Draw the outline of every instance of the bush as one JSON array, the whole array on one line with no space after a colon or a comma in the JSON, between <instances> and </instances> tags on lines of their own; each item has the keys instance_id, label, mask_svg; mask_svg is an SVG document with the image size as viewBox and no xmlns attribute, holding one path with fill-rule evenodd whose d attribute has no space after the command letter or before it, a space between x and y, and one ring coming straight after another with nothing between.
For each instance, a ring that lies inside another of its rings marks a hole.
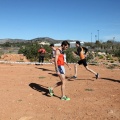
<instances>
[{"instance_id":1,"label":"bush","mask_svg":"<svg viewBox=\"0 0 120 120\"><path fill-rule=\"evenodd\" d=\"M106 59L107 57L107 60L113 60L113 59L111 55L107 55Z\"/></svg>"},{"instance_id":2,"label":"bush","mask_svg":"<svg viewBox=\"0 0 120 120\"><path fill-rule=\"evenodd\" d=\"M18 52L20 54L22 54L28 58L26 59L29 59L31 61L38 61L39 53L38 54L38 49L40 49L40 46L42 46L37 43L29 43L28 45L24 46L21 47ZM48 61L49 61L51 55L51 51L52 51L50 47L47 45L43 45L43 46L45 49L47 53L45 55L45 60Z\"/></svg>"},{"instance_id":3,"label":"bush","mask_svg":"<svg viewBox=\"0 0 120 120\"><path fill-rule=\"evenodd\" d=\"M75 48L69 48L66 52L67 59L66 57L67 61L67 62L72 63L76 63L79 59L79 55L78 57L74 57L72 53L74 50L75 52Z\"/></svg>"},{"instance_id":4,"label":"bush","mask_svg":"<svg viewBox=\"0 0 120 120\"><path fill-rule=\"evenodd\" d=\"M115 56L120 58L120 50L116 50L114 53Z\"/></svg>"},{"instance_id":5,"label":"bush","mask_svg":"<svg viewBox=\"0 0 120 120\"><path fill-rule=\"evenodd\" d=\"M20 48L18 52L20 54L22 54L26 56L27 58L28 59L32 61L35 61L38 57L38 52L39 46L36 42L36 44L31 44L33 43L29 44Z\"/></svg>"},{"instance_id":6,"label":"bush","mask_svg":"<svg viewBox=\"0 0 120 120\"><path fill-rule=\"evenodd\" d=\"M99 59L103 59L104 58L101 54L99 57Z\"/></svg>"}]
</instances>

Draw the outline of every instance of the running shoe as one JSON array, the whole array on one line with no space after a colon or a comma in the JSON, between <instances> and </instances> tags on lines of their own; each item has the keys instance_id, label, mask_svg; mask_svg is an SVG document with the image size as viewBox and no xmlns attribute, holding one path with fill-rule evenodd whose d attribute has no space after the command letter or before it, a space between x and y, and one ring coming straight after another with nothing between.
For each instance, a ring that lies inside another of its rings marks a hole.
<instances>
[{"instance_id":1,"label":"running shoe","mask_svg":"<svg viewBox=\"0 0 120 120\"><path fill-rule=\"evenodd\" d=\"M95 76L97 80L99 76L99 75L98 72Z\"/></svg>"},{"instance_id":2,"label":"running shoe","mask_svg":"<svg viewBox=\"0 0 120 120\"><path fill-rule=\"evenodd\" d=\"M53 91L51 87L48 88L50 96L53 96L54 95Z\"/></svg>"},{"instance_id":3,"label":"running shoe","mask_svg":"<svg viewBox=\"0 0 120 120\"><path fill-rule=\"evenodd\" d=\"M72 76L71 78L76 79L77 77L76 76Z\"/></svg>"},{"instance_id":4,"label":"running shoe","mask_svg":"<svg viewBox=\"0 0 120 120\"><path fill-rule=\"evenodd\" d=\"M64 96L60 99L63 100L69 101L71 99L66 96Z\"/></svg>"}]
</instances>

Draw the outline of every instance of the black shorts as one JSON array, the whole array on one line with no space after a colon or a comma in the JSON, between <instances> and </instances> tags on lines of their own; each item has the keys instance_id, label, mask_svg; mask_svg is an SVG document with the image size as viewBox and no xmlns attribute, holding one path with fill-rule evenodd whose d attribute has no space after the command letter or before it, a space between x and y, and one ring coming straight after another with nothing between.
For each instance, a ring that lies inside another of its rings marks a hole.
<instances>
[{"instance_id":1,"label":"black shorts","mask_svg":"<svg viewBox=\"0 0 120 120\"><path fill-rule=\"evenodd\" d=\"M83 60L79 60L78 63L79 65L83 64L85 68L87 65L86 59L81 59Z\"/></svg>"}]
</instances>

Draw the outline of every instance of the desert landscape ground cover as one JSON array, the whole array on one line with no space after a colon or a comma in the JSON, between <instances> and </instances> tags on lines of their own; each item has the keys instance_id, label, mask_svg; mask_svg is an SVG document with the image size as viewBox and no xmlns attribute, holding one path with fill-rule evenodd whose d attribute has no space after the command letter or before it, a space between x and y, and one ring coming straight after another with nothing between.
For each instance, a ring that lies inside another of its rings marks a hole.
<instances>
[{"instance_id":1,"label":"desert landscape ground cover","mask_svg":"<svg viewBox=\"0 0 120 120\"><path fill-rule=\"evenodd\" d=\"M96 80L94 75L86 70L82 65L78 67L78 79L73 79L69 78L74 74L74 64L70 64L73 70L69 70L66 66L66 95L72 99L69 101L64 101L60 100L61 95L60 86L54 90L55 96L50 97L48 91L48 87L54 84L60 80L56 75L54 69L54 65L52 64L39 65L31 64L5 64L1 63L0 66L0 97L1 95L0 104L0 120L119 120L120 118L120 69L109 69L101 65L97 66L91 65L88 66L100 74L100 78Z\"/></svg>"}]
</instances>

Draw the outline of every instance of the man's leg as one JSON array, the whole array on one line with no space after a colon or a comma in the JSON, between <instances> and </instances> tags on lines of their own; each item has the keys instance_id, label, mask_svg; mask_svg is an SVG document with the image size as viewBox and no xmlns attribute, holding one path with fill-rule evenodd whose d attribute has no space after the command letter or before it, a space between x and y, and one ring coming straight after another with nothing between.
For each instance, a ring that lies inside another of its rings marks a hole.
<instances>
[{"instance_id":1,"label":"man's leg","mask_svg":"<svg viewBox=\"0 0 120 120\"><path fill-rule=\"evenodd\" d=\"M41 65L43 65L44 60L44 56L41 56Z\"/></svg>"},{"instance_id":2,"label":"man's leg","mask_svg":"<svg viewBox=\"0 0 120 120\"><path fill-rule=\"evenodd\" d=\"M53 86L48 88L50 95L53 96L54 94L53 89L63 84L62 83L61 81L59 82L58 82L54 85Z\"/></svg>"},{"instance_id":3,"label":"man's leg","mask_svg":"<svg viewBox=\"0 0 120 120\"><path fill-rule=\"evenodd\" d=\"M85 67L86 69L87 70L96 75L98 73L95 72L87 66Z\"/></svg>"},{"instance_id":4,"label":"man's leg","mask_svg":"<svg viewBox=\"0 0 120 120\"><path fill-rule=\"evenodd\" d=\"M44 61L44 56L42 56L42 64Z\"/></svg>"},{"instance_id":5,"label":"man's leg","mask_svg":"<svg viewBox=\"0 0 120 120\"><path fill-rule=\"evenodd\" d=\"M77 78L77 67L78 65L77 62L74 66L74 76L71 77L75 79Z\"/></svg>"},{"instance_id":6,"label":"man's leg","mask_svg":"<svg viewBox=\"0 0 120 120\"><path fill-rule=\"evenodd\" d=\"M61 85L62 97L64 95L65 83L65 75L63 74L58 74L59 77L61 81L56 83L56 84L49 88L52 90L57 87ZM63 86L63 87L62 88L62 86Z\"/></svg>"},{"instance_id":7,"label":"man's leg","mask_svg":"<svg viewBox=\"0 0 120 120\"><path fill-rule=\"evenodd\" d=\"M76 63L74 66L74 72L75 74L73 75L77 77L77 68L78 64Z\"/></svg>"},{"instance_id":8,"label":"man's leg","mask_svg":"<svg viewBox=\"0 0 120 120\"><path fill-rule=\"evenodd\" d=\"M61 82L58 82L51 87L48 88L50 95L53 96L54 94L53 89L61 85L62 85L62 81L60 81ZM61 80L61 75L59 73L58 75L60 79Z\"/></svg>"},{"instance_id":9,"label":"man's leg","mask_svg":"<svg viewBox=\"0 0 120 120\"><path fill-rule=\"evenodd\" d=\"M56 83L54 86L49 88L49 92L52 97L54 95L53 90L54 88L60 86L61 84L61 100L66 100L67 101L71 99L69 98L65 95L65 85L66 81L65 78L65 74L59 74L59 79L60 77L61 82Z\"/></svg>"},{"instance_id":10,"label":"man's leg","mask_svg":"<svg viewBox=\"0 0 120 120\"><path fill-rule=\"evenodd\" d=\"M91 73L95 74L96 79L98 79L99 76L98 73L95 72L87 66L85 66L86 70L90 71Z\"/></svg>"},{"instance_id":11,"label":"man's leg","mask_svg":"<svg viewBox=\"0 0 120 120\"><path fill-rule=\"evenodd\" d=\"M94 72L93 70L89 68L87 64L86 59L84 59L83 58L82 63L86 69L87 70L92 73L95 74L96 79L98 79L99 76L98 73Z\"/></svg>"},{"instance_id":12,"label":"man's leg","mask_svg":"<svg viewBox=\"0 0 120 120\"><path fill-rule=\"evenodd\" d=\"M41 56L39 56L39 64L41 61Z\"/></svg>"},{"instance_id":13,"label":"man's leg","mask_svg":"<svg viewBox=\"0 0 120 120\"><path fill-rule=\"evenodd\" d=\"M66 84L65 78L65 74L60 74L60 76L59 76L62 82L61 89L62 97L65 96L65 82Z\"/></svg>"},{"instance_id":14,"label":"man's leg","mask_svg":"<svg viewBox=\"0 0 120 120\"><path fill-rule=\"evenodd\" d=\"M64 100L69 101L71 99L65 95L65 86L66 82L65 78L65 74L61 74L60 76L61 82L62 80L61 91L62 95L61 100Z\"/></svg>"},{"instance_id":15,"label":"man's leg","mask_svg":"<svg viewBox=\"0 0 120 120\"><path fill-rule=\"evenodd\" d=\"M62 95L61 100L70 100L70 98L68 98L65 94L65 82L66 84L65 75L65 70L63 66L60 66L58 67L60 74L58 74L58 75L60 79L62 81L58 83L54 85L54 86L49 88L50 95L53 96L53 90L56 86L57 87L61 85L61 93Z\"/></svg>"}]
</instances>

